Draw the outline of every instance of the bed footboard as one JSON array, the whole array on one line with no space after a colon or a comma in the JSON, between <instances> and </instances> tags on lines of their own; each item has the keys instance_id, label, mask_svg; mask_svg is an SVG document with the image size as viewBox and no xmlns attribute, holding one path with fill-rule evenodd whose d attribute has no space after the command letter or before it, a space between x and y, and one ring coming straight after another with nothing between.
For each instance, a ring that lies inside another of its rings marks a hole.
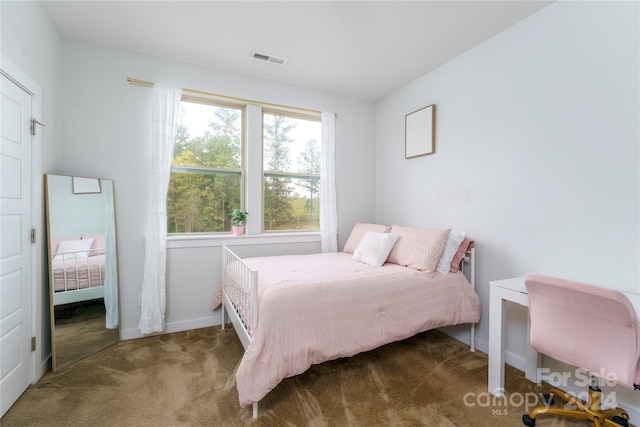
<instances>
[{"instance_id":1,"label":"bed footboard","mask_svg":"<svg viewBox=\"0 0 640 427\"><path fill-rule=\"evenodd\" d=\"M222 329L225 329L225 311L226 311L245 350L250 345L252 333L256 328L258 320L258 272L252 269L233 252L228 247L223 245L222 286ZM252 406L252 415L254 419L258 419L258 402L254 402Z\"/></svg>"},{"instance_id":2,"label":"bed footboard","mask_svg":"<svg viewBox=\"0 0 640 427\"><path fill-rule=\"evenodd\" d=\"M58 252L51 255L50 265L53 294L53 306L95 299L104 298L105 272L105 254L87 256L92 252L85 250ZM93 251L104 251L103 247L90 250Z\"/></svg>"},{"instance_id":3,"label":"bed footboard","mask_svg":"<svg viewBox=\"0 0 640 427\"><path fill-rule=\"evenodd\" d=\"M248 265L226 246L223 246L222 285L222 327L225 327L225 311L226 311L245 349L246 349L251 341L251 336L257 325L258 319L258 272L252 269Z\"/></svg>"}]
</instances>

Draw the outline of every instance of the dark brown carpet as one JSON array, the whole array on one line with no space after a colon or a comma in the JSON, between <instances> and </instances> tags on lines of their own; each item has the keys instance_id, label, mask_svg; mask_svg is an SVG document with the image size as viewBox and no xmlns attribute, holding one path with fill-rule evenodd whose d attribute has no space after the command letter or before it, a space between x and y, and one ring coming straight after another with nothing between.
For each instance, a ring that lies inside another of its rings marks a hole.
<instances>
[{"instance_id":1,"label":"dark brown carpet","mask_svg":"<svg viewBox=\"0 0 640 427\"><path fill-rule=\"evenodd\" d=\"M57 369L62 369L69 365L90 355L98 352L118 342L119 336L119 329L106 329L105 324L106 312L103 299L61 305L55 307L55 330Z\"/></svg>"},{"instance_id":2,"label":"dark brown carpet","mask_svg":"<svg viewBox=\"0 0 640 427\"><path fill-rule=\"evenodd\" d=\"M510 395L505 399L494 399L487 394L487 356L480 352L470 353L467 346L437 331L432 331L355 356L318 365L298 376L286 379L260 403L260 416L258 420L251 419L251 408L239 408L234 373L244 351L232 328L213 327L122 342L54 374L49 372L36 384L30 387L1 420L2 427L23 426L377 426L521 426L521 414L526 410L526 394L537 394L541 389L525 379L521 371L507 367L506 387ZM540 417L536 426L587 426L583 422Z\"/></svg>"}]
</instances>

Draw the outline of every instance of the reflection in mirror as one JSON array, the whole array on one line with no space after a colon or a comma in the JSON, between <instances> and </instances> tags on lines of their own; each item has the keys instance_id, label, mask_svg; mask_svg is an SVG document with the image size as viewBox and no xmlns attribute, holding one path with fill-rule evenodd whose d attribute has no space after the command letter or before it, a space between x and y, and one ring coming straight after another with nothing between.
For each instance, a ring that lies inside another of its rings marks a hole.
<instances>
[{"instance_id":1,"label":"reflection in mirror","mask_svg":"<svg viewBox=\"0 0 640 427\"><path fill-rule=\"evenodd\" d=\"M51 307L52 366L55 371L114 344L119 341L119 328L116 239L113 181L103 179L65 176L47 174L45 178L46 204L49 257L48 255ZM82 184L82 191L78 191L78 183Z\"/></svg>"}]
</instances>

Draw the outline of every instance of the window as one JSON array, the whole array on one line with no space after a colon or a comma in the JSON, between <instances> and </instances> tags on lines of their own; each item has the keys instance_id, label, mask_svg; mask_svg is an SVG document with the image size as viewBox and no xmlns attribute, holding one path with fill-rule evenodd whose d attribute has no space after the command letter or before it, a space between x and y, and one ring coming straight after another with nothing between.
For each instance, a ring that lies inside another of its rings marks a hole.
<instances>
[{"instance_id":1,"label":"window","mask_svg":"<svg viewBox=\"0 0 640 427\"><path fill-rule=\"evenodd\" d=\"M265 110L257 105L240 105L212 99L183 96L178 119L178 125L167 199L167 231L172 234L207 233L228 233L231 229L230 217L234 208L249 211L247 233L319 230L320 203L319 196L321 140L321 124L319 116L296 114L289 111Z\"/></svg>"},{"instance_id":2,"label":"window","mask_svg":"<svg viewBox=\"0 0 640 427\"><path fill-rule=\"evenodd\" d=\"M319 230L319 203L321 123L316 119L287 116L277 112L266 111L263 115L263 227L265 231Z\"/></svg>"},{"instance_id":3,"label":"window","mask_svg":"<svg viewBox=\"0 0 640 427\"><path fill-rule=\"evenodd\" d=\"M243 108L207 103L201 100L183 97L178 119L178 126L167 198L167 233L208 233L229 231L232 227L229 220L233 209L242 206L243 160L242 156Z\"/></svg>"}]
</instances>

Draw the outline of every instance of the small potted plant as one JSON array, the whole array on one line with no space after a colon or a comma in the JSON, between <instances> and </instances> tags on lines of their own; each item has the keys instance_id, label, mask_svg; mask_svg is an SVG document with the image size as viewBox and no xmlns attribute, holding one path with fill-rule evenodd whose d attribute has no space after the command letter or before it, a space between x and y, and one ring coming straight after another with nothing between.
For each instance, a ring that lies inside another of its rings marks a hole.
<instances>
[{"instance_id":1,"label":"small potted plant","mask_svg":"<svg viewBox=\"0 0 640 427\"><path fill-rule=\"evenodd\" d=\"M232 213L231 219L232 227L233 232L236 236L244 234L244 223L249 212L242 211L241 209L234 209Z\"/></svg>"}]
</instances>

